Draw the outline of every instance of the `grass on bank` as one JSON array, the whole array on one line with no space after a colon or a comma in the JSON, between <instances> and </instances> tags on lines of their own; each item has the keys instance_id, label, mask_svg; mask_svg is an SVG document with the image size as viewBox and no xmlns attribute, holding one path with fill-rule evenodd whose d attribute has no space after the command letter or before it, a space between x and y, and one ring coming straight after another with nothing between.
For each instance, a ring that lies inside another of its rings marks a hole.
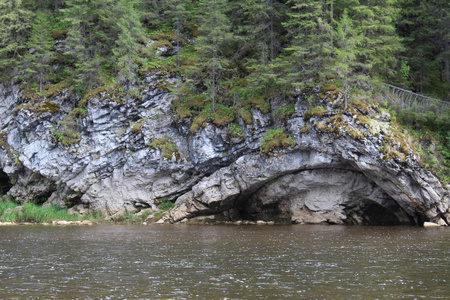
<instances>
[{"instance_id":1,"label":"grass on bank","mask_svg":"<svg viewBox=\"0 0 450 300\"><path fill-rule=\"evenodd\" d=\"M117 216L112 217L111 221L114 222L131 224L135 223L139 223L144 221L151 215L153 215L153 221L155 222L161 219L175 204L169 200L165 200L158 205L158 211L146 210L140 213L133 211L128 211L127 213Z\"/></svg>"},{"instance_id":2,"label":"grass on bank","mask_svg":"<svg viewBox=\"0 0 450 300\"><path fill-rule=\"evenodd\" d=\"M84 216L77 214L69 214L68 210L58 205L54 205L42 206L29 202L22 205L14 202L4 201L0 201L0 222L25 223L50 223L53 221L81 221L88 220L97 223L106 223L110 222L119 223L139 223L145 221L150 214L154 216L153 220L157 221L163 217L175 204L167 199L159 205L157 211L148 210L138 214L134 211L130 211L122 215L114 217L108 221L99 213L91 213Z\"/></svg>"},{"instance_id":3,"label":"grass on bank","mask_svg":"<svg viewBox=\"0 0 450 300\"><path fill-rule=\"evenodd\" d=\"M19 204L12 202L0 201L0 222L10 222L19 223L23 222L38 223L49 223L53 221L65 220L66 221L78 221L89 220L94 222L99 220L100 216L96 214L90 214L86 216L82 216L75 214L69 214L67 210L57 205L41 206L28 202L20 206Z\"/></svg>"}]
</instances>

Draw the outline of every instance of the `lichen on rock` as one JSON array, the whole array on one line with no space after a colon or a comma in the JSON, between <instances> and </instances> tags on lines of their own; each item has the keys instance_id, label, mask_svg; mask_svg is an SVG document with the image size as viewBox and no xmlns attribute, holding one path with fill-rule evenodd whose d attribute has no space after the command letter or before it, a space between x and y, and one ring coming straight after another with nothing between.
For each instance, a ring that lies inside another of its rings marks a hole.
<instances>
[{"instance_id":1,"label":"lichen on rock","mask_svg":"<svg viewBox=\"0 0 450 300\"><path fill-rule=\"evenodd\" d=\"M63 90L43 101L43 113L34 113L27 108L14 110L24 102L19 88L0 87L0 161L2 190L20 202L36 200L73 207L81 207L111 215L121 210L155 208L162 199L176 203L169 213L171 223L204 215L214 215L223 220L246 220L266 222L356 224L420 224L426 221L449 224L450 220L450 192L442 186L438 179L420 165L418 157L385 112L377 110L376 105L359 103L350 104L347 112L338 107L342 97L331 89L313 89L323 95L297 95L287 104L268 105L259 98L251 99L248 106L197 120L190 114L179 114L173 104L173 97L167 89L159 88L161 80L166 85L174 84L178 79L158 73L146 73L141 88L134 89L138 94L106 92L95 93L80 106L76 97ZM64 140L70 136L71 142Z\"/></svg>"}]
</instances>

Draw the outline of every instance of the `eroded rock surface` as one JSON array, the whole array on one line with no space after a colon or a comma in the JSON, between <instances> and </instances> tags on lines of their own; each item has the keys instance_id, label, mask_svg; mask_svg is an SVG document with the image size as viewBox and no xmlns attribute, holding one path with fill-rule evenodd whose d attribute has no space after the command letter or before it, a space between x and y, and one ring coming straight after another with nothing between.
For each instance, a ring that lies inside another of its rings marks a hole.
<instances>
[{"instance_id":1,"label":"eroded rock surface","mask_svg":"<svg viewBox=\"0 0 450 300\"><path fill-rule=\"evenodd\" d=\"M310 101L300 96L291 100L295 105L295 112L287 119L278 119L274 112L281 105L274 100L271 114L265 114L252 107L252 124L246 124L239 116L235 121L242 129L242 137L231 136L228 125L220 127L207 122L193 134L188 130L192 120L175 118L170 93L160 84L172 85L176 80L172 78L162 78L160 74L153 74L146 77L137 97L125 94L115 96L104 92L94 95L80 111L80 99L66 90L51 98L30 101L23 98L18 88L0 87L0 187L19 202L33 201L54 203L112 214L124 209L137 211L155 207L163 201L171 200L177 203L170 213L170 221L175 222L198 216L214 214L226 220L279 221L301 223L366 224L418 224L428 221L450 224L449 193L431 173L422 168L412 151L403 154L386 150L387 135L390 129L390 115L371 108L364 112L353 110L342 114L336 109L341 98L330 99L314 96L315 103L323 106L327 111L324 115L305 118L305 113L311 106ZM266 155L260 151L261 142L268 128L283 128L296 144L295 148L275 149ZM35 108L45 101L51 101L59 108L55 111ZM67 139L69 129L76 134ZM393 142L391 149L400 147Z\"/></svg>"}]
</instances>

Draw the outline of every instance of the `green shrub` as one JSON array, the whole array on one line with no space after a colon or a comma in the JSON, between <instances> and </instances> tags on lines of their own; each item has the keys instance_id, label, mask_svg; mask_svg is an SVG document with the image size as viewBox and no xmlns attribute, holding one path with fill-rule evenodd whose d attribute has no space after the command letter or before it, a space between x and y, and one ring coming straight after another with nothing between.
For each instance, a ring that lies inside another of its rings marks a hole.
<instances>
[{"instance_id":1,"label":"green shrub","mask_svg":"<svg viewBox=\"0 0 450 300\"><path fill-rule=\"evenodd\" d=\"M143 122L136 122L138 123L134 123L131 129L131 132L136 135L141 133L142 131Z\"/></svg>"},{"instance_id":2,"label":"green shrub","mask_svg":"<svg viewBox=\"0 0 450 300\"><path fill-rule=\"evenodd\" d=\"M290 104L288 105L284 105L281 107L275 110L275 112L274 112L276 117L286 120L290 118L293 114L295 111L295 106L294 104Z\"/></svg>"},{"instance_id":3,"label":"green shrub","mask_svg":"<svg viewBox=\"0 0 450 300\"><path fill-rule=\"evenodd\" d=\"M263 153L268 154L272 153L274 150L279 149L285 149L288 147L295 147L296 143L292 140L292 138L287 135L282 128L278 128L280 129L272 129L268 130L265 136L262 141L262 144L260 149Z\"/></svg>"},{"instance_id":4,"label":"green shrub","mask_svg":"<svg viewBox=\"0 0 450 300\"><path fill-rule=\"evenodd\" d=\"M59 126L60 130L53 133L57 140L59 142L64 146L70 146L70 145L78 143L81 139L81 135L77 130L77 123L75 119L72 115L67 115L64 119L60 121Z\"/></svg>"},{"instance_id":5,"label":"green shrub","mask_svg":"<svg viewBox=\"0 0 450 300\"><path fill-rule=\"evenodd\" d=\"M166 137L162 137L164 138L155 139L151 141L148 145L152 149L156 150L158 149L162 151L162 157L167 159L171 159L175 154L176 159L179 159L181 156L177 145L169 140L170 139Z\"/></svg>"},{"instance_id":6,"label":"green shrub","mask_svg":"<svg viewBox=\"0 0 450 300\"><path fill-rule=\"evenodd\" d=\"M239 124L235 123L233 123L230 125L229 132L230 136L234 138L243 138L244 136L242 129Z\"/></svg>"},{"instance_id":7,"label":"green shrub","mask_svg":"<svg viewBox=\"0 0 450 300\"><path fill-rule=\"evenodd\" d=\"M166 201L161 202L158 206L159 209L165 211L169 210L175 206L175 204L169 200L164 200Z\"/></svg>"},{"instance_id":8,"label":"green shrub","mask_svg":"<svg viewBox=\"0 0 450 300\"><path fill-rule=\"evenodd\" d=\"M321 117L329 111L325 109L321 106L316 106L318 107L314 107L306 111L305 110L304 117L305 121L307 121L313 117Z\"/></svg>"}]
</instances>

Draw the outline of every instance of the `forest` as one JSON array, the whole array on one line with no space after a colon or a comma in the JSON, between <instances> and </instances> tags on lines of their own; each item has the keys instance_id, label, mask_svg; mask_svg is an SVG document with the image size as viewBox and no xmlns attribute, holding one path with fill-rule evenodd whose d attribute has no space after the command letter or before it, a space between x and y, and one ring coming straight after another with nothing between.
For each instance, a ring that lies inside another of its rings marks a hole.
<instances>
[{"instance_id":1,"label":"forest","mask_svg":"<svg viewBox=\"0 0 450 300\"><path fill-rule=\"evenodd\" d=\"M370 89L374 82L381 81L445 100L449 98L450 70L449 1L389 0L247 0L243 1L223 0L105 0L1 0L0 5L0 61L2 82L17 81L37 86L41 92L44 85L68 82L82 93L103 85L118 84L128 87L135 85L143 73L154 70L177 73L190 82L186 87L201 95L207 88L210 99L228 97L242 87L257 87L255 93L289 93L295 89L332 78L340 80L346 89ZM154 50L165 46L171 48L174 55L158 56Z\"/></svg>"},{"instance_id":2,"label":"forest","mask_svg":"<svg viewBox=\"0 0 450 300\"><path fill-rule=\"evenodd\" d=\"M287 104L279 114L289 116L293 107L289 102L295 95L306 94L318 85L338 87L344 94L345 102L379 94L384 82L444 101L450 101L450 3L446 0L426 1L416 0L149 0L0 0L0 82L7 86L21 83L24 94L33 97L45 97L67 88L79 95L79 99L86 99L102 91L137 94L141 78L150 72L182 78L176 86L164 86L176 96L174 107L178 118L193 118L191 129L209 119L219 125L229 123L236 113L245 121L249 117L248 106L256 107L264 113L269 111L271 99L286 99ZM431 130L441 142L444 161L448 166L450 135L448 114L439 117L425 112L421 114L404 113L398 119L413 130Z\"/></svg>"}]
</instances>

